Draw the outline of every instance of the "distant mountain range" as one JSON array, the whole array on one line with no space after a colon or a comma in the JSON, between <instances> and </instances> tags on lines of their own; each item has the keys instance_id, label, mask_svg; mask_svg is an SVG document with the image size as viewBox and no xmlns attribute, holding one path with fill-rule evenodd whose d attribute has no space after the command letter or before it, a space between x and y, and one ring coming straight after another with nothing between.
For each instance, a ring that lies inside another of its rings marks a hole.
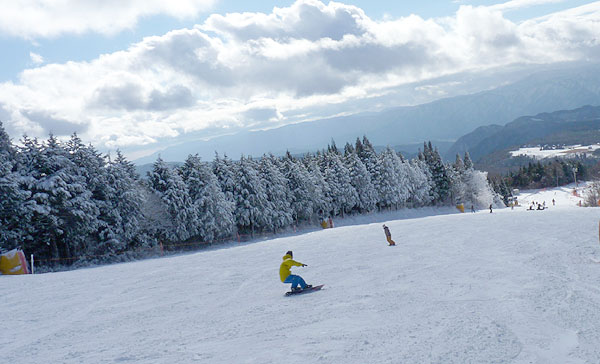
<instances>
[{"instance_id":1,"label":"distant mountain range","mask_svg":"<svg viewBox=\"0 0 600 364\"><path fill-rule=\"evenodd\" d=\"M236 159L242 154L257 156L270 152L280 156L287 150L293 153L301 153L322 149L333 139L339 147L365 134L374 145L407 145L415 147L422 146L423 141L431 140L435 145L437 141L453 142L460 138L462 143L473 144L468 138L478 140L493 134L508 122L523 115L532 115L551 110L572 109L585 105L600 105L600 65L594 64L581 67L537 73L510 85L470 95L453 97L415 106L394 108L374 113L365 113L300 123L269 130L248 132L201 141L187 142L134 161L138 164L151 163L160 155L165 161L183 161L188 155L197 153L206 160L212 160L216 151ZM477 136L460 137L476 129ZM464 150L459 144L450 154Z\"/></svg>"},{"instance_id":2,"label":"distant mountain range","mask_svg":"<svg viewBox=\"0 0 600 364\"><path fill-rule=\"evenodd\" d=\"M600 143L600 106L591 106L587 105L573 110L563 110L547 113L542 113L531 116L522 116L503 126L497 125L482 126L461 137L454 143L439 142L435 145L447 161L454 161L456 154L463 156L465 151L468 151L477 168L494 173L504 173L512 167L520 165L523 161L512 158L509 152L525 145L573 145L577 144L586 145ZM398 145L392 148L400 152L407 158L414 158L424 145L420 144ZM137 166L138 173L144 176L152 169L152 163ZM380 152L386 147L380 146L375 146L376 151ZM179 166L183 162L169 162L173 166ZM327 145L322 145L319 149L323 149Z\"/></svg>"},{"instance_id":3,"label":"distant mountain range","mask_svg":"<svg viewBox=\"0 0 600 364\"><path fill-rule=\"evenodd\" d=\"M491 171L499 171L510 166L508 151L515 150L524 145L555 145L592 144L600 142L600 106L586 106L571 110L564 110L538 114L534 116L522 116L504 126L494 125L478 128L474 131L460 138L456 142L445 154L446 159L453 159L457 153L462 155L465 151L469 151L471 158L479 168Z\"/></svg>"}]
</instances>

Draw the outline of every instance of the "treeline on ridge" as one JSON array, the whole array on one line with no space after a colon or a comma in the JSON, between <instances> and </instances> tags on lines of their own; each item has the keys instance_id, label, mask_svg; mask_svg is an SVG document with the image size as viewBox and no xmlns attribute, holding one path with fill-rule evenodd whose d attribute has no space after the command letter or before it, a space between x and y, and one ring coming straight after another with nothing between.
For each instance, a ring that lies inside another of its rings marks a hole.
<instances>
[{"instance_id":1,"label":"treeline on ridge","mask_svg":"<svg viewBox=\"0 0 600 364\"><path fill-rule=\"evenodd\" d=\"M137 174L134 165L119 152L114 156L102 155L91 145L85 145L75 133L64 142L51 135L44 141L23 137L18 146L13 145L0 122L0 234L0 249L5 250L20 247L28 254L34 254L38 263L47 268L127 260L141 256L174 242L213 242L230 240L238 234L275 233L301 225L316 224L320 218L368 213L383 210L463 203L482 209L492 202L495 195L488 184L486 172L474 170L468 154L451 164L445 164L430 143L426 143L416 159L407 160L389 148L377 154L366 136L340 151L334 143L324 150L301 157L264 155L258 159L243 155L237 162L217 154L212 162L206 162L191 154L182 166L171 169L159 156L145 180Z\"/></svg>"},{"instance_id":2,"label":"treeline on ridge","mask_svg":"<svg viewBox=\"0 0 600 364\"><path fill-rule=\"evenodd\" d=\"M521 162L525 161L528 163L520 166L514 170L502 175L490 176L491 183L494 190L505 198L505 203L512 194L512 189L538 189L562 186L577 181L584 181L592 179L600 173L600 164L596 158L577 157L568 159L562 158L555 158L547 161L543 161L521 157Z\"/></svg>"}]
</instances>

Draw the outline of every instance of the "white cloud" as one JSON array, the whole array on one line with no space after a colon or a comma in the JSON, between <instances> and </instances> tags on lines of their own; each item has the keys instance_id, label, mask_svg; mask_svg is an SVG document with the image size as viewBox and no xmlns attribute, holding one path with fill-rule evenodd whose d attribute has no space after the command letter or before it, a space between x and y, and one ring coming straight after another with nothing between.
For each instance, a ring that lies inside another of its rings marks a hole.
<instances>
[{"instance_id":1,"label":"white cloud","mask_svg":"<svg viewBox=\"0 0 600 364\"><path fill-rule=\"evenodd\" d=\"M493 10L498 10L505 11L523 8L551 3L560 3L566 0L512 0L507 2L488 7Z\"/></svg>"},{"instance_id":2,"label":"white cloud","mask_svg":"<svg viewBox=\"0 0 600 364\"><path fill-rule=\"evenodd\" d=\"M175 138L190 132L234 130L250 126L254 128L295 121L300 115L307 120L318 116L314 111L338 106L334 113L351 111L356 105L376 104L378 96L389 94L411 82L419 82L457 73L521 64L538 64L577 60L599 60L600 34L600 2L545 17L516 24L503 17L502 12L494 7L462 6L452 18L426 20L414 15L396 20L373 21L358 8L333 2L327 5L313 0L299 1L287 8L275 8L272 14L241 14L215 15L196 28L176 30L161 36L149 37L125 50L104 55L93 61L46 65L24 71L18 81L0 84L0 105L9 117L10 130L42 137L53 128L65 132L70 128L98 146L111 148L145 144L149 149L165 138ZM432 85L414 92L444 95Z\"/></svg>"},{"instance_id":3,"label":"white cloud","mask_svg":"<svg viewBox=\"0 0 600 364\"><path fill-rule=\"evenodd\" d=\"M40 65L40 64L44 63L44 58L40 55L33 52L31 52L29 53L31 61L36 65Z\"/></svg>"},{"instance_id":4,"label":"white cloud","mask_svg":"<svg viewBox=\"0 0 600 364\"><path fill-rule=\"evenodd\" d=\"M237 40L246 41L251 39L270 38L276 39L297 38L313 41L325 38L339 40L344 36L352 34L357 35L363 34L371 21L360 8L330 1L328 6L317 0L305 0L296 2L287 8L279 8L275 7L272 14L250 13L219 15L212 15L200 29L213 31Z\"/></svg>"},{"instance_id":5,"label":"white cloud","mask_svg":"<svg viewBox=\"0 0 600 364\"><path fill-rule=\"evenodd\" d=\"M20 0L18 1L4 1L0 13L0 32L17 37L28 38L53 37L67 33L81 34L89 31L105 34L114 34L120 31L134 27L139 17L162 14L178 18L192 18L200 12L208 10L217 0L173 0L169 1L157 0L112 0L92 1L70 0Z\"/></svg>"}]
</instances>

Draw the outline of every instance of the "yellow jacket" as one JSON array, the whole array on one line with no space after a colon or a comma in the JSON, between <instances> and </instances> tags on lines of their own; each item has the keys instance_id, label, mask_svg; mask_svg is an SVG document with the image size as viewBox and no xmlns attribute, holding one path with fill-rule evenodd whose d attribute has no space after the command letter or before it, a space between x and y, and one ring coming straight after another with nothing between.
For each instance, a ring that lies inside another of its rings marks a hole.
<instances>
[{"instance_id":1,"label":"yellow jacket","mask_svg":"<svg viewBox=\"0 0 600 364\"><path fill-rule=\"evenodd\" d=\"M303 266L303 263L298 262L292 259L292 257L288 254L286 254L283 258L283 262L281 263L280 270L280 278L283 283L286 279L291 273L291 267L294 266Z\"/></svg>"}]
</instances>

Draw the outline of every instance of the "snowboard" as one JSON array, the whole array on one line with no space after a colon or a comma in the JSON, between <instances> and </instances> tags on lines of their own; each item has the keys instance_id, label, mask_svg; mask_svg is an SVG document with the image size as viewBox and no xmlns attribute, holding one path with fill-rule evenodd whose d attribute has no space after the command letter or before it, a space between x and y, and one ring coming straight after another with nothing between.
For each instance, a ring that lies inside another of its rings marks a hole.
<instances>
[{"instance_id":1,"label":"snowboard","mask_svg":"<svg viewBox=\"0 0 600 364\"><path fill-rule=\"evenodd\" d=\"M285 293L286 296L296 295L303 294L320 290L324 285L322 284L323 285L313 286L313 287L301 290L290 291Z\"/></svg>"}]
</instances>

